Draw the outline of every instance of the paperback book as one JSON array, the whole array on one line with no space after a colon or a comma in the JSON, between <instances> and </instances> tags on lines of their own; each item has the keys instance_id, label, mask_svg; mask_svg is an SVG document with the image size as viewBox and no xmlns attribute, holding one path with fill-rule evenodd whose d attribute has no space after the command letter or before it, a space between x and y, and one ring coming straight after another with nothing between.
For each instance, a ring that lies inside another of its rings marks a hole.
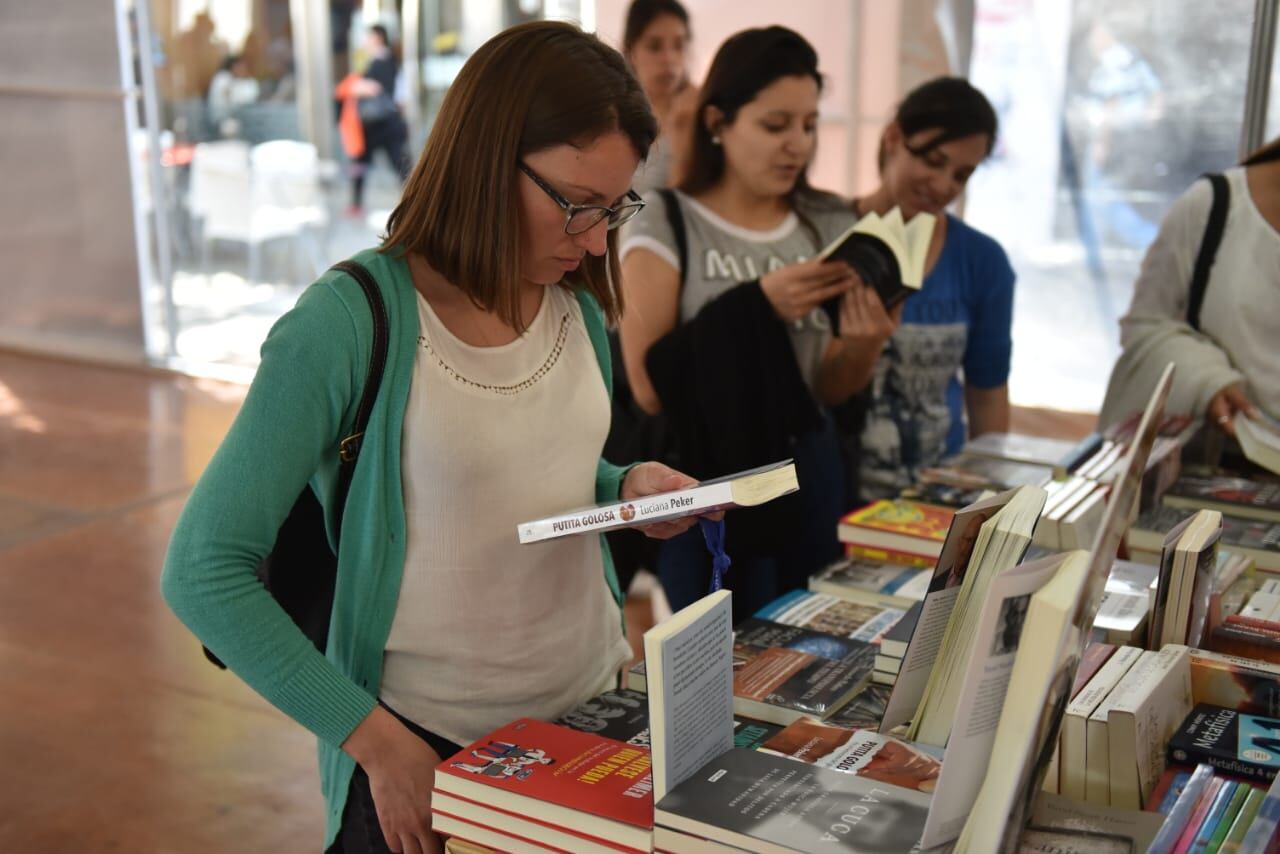
<instances>
[{"instance_id":1,"label":"paperback book","mask_svg":"<svg viewBox=\"0 0 1280 854\"><path fill-rule=\"evenodd\" d=\"M605 531L715 512L736 507L757 506L796 491L799 487L793 462L788 460L774 464L703 482L687 489L587 507L554 516L519 524L517 530L520 543L529 544L559 537Z\"/></svg>"},{"instance_id":2,"label":"paperback book","mask_svg":"<svg viewBox=\"0 0 1280 854\"><path fill-rule=\"evenodd\" d=\"M1271 782L1280 768L1280 719L1263 717L1239 712L1233 709L1199 702L1168 742L1169 761L1185 764L1207 764L1225 773L1258 781Z\"/></svg>"}]
</instances>

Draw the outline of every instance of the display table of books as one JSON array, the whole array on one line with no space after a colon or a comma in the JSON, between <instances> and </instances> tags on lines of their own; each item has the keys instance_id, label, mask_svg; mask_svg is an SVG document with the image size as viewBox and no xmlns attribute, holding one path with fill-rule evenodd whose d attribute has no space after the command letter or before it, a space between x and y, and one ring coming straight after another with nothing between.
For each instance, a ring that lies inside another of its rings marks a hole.
<instances>
[{"instance_id":1,"label":"display table of books","mask_svg":"<svg viewBox=\"0 0 1280 854\"><path fill-rule=\"evenodd\" d=\"M1259 852L1280 850L1280 606L1280 537L1280 478L1258 468L1227 472L1198 468L1180 452L1194 432L1187 419L1164 417L1168 373L1140 418L1076 445L1016 436L983 437L900 498L853 510L837 532L849 547L847 557L734 627L729 589L713 593L653 628L645 635L645 657L619 689L598 696L553 723L521 719L480 739L438 767L432 806L436 831L449 837L449 851L700 852L998 852Z\"/></svg>"}]
</instances>

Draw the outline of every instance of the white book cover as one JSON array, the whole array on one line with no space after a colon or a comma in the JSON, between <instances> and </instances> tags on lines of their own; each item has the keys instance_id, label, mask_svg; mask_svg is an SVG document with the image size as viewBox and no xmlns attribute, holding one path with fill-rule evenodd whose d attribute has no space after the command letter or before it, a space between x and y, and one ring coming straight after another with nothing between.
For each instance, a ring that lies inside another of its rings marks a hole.
<instances>
[{"instance_id":1,"label":"white book cover","mask_svg":"<svg viewBox=\"0 0 1280 854\"><path fill-rule=\"evenodd\" d=\"M732 597L730 590L721 590L702 598L646 632L644 638L655 803L709 761L734 746Z\"/></svg>"},{"instance_id":2,"label":"white book cover","mask_svg":"<svg viewBox=\"0 0 1280 854\"><path fill-rule=\"evenodd\" d=\"M518 524L517 529L520 544L529 544L559 537L604 531L714 512L741 506L755 506L799 490L794 464L788 460L712 480L684 489L582 508L542 519Z\"/></svg>"},{"instance_id":3,"label":"white book cover","mask_svg":"<svg viewBox=\"0 0 1280 854\"><path fill-rule=\"evenodd\" d=\"M1117 686L1095 709L1088 719L1086 726L1086 790L1085 801L1104 806L1110 805L1110 741L1108 731L1108 718L1110 710L1120 698ZM1151 669L1158 652L1145 650L1122 679L1120 684L1139 673Z\"/></svg>"},{"instance_id":4,"label":"white book cover","mask_svg":"<svg viewBox=\"0 0 1280 854\"><path fill-rule=\"evenodd\" d=\"M1062 560L1059 555L1016 566L998 575L992 582L979 618L974 647L975 652L963 677L954 719L932 805L922 836L922 847L928 848L954 840L959 836L972 809L986 774L1019 644L1032 595L1053 578Z\"/></svg>"},{"instance_id":5,"label":"white book cover","mask_svg":"<svg viewBox=\"0 0 1280 854\"><path fill-rule=\"evenodd\" d=\"M1008 503L1012 496L1011 491L976 502L957 512L953 518L932 576L881 724L880 732L888 732L912 719L923 696L966 571L982 525Z\"/></svg>"},{"instance_id":6,"label":"white book cover","mask_svg":"<svg viewBox=\"0 0 1280 854\"><path fill-rule=\"evenodd\" d=\"M1141 657L1142 649L1131 646L1123 646L1115 651L1112 655L1067 706L1060 737L1059 792L1076 800L1086 801L1087 737L1087 720L1121 679Z\"/></svg>"},{"instance_id":7,"label":"white book cover","mask_svg":"<svg viewBox=\"0 0 1280 854\"><path fill-rule=\"evenodd\" d=\"M953 610L948 621L939 652L907 736L911 739L940 746L947 743L960 708L960 700L964 687L960 679L968 671L973 660L986 654L977 633L981 612L988 602L991 585L1003 573L1009 571L1021 561L1030 543L1032 530L1044 504L1044 490L1035 486L1022 486L1014 490L1007 504L981 528Z\"/></svg>"},{"instance_id":8,"label":"white book cover","mask_svg":"<svg viewBox=\"0 0 1280 854\"><path fill-rule=\"evenodd\" d=\"M1079 662L1079 637L1088 633L1088 627L1073 623L1077 604L1088 577L1090 554L1082 549L1033 562L1052 570L1052 576L1031 596L1023 618L1029 628L1020 642L990 753L991 758L975 802L956 847L956 854L1016 849L1018 835L1045 778L1057 743L1062 713L1069 701Z\"/></svg>"},{"instance_id":9,"label":"white book cover","mask_svg":"<svg viewBox=\"0 0 1280 854\"><path fill-rule=\"evenodd\" d=\"M1149 797L1165 768L1166 748L1169 740L1193 708L1188 647L1169 643L1159 651L1150 668L1131 671L1131 678L1123 680L1116 690L1118 696L1108 711L1107 725L1109 748L1111 806L1140 810Z\"/></svg>"}]
</instances>

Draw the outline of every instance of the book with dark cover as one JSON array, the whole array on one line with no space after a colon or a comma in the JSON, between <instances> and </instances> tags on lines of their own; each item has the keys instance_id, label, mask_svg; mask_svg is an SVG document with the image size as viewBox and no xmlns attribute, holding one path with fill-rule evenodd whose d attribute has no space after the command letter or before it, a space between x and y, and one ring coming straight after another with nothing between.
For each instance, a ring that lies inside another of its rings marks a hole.
<instances>
[{"instance_id":1,"label":"book with dark cover","mask_svg":"<svg viewBox=\"0 0 1280 854\"><path fill-rule=\"evenodd\" d=\"M1253 558L1258 569L1280 571L1280 523L1251 520L1222 514L1222 531L1219 541L1220 548L1241 553ZM1163 505L1144 512L1133 524L1126 539L1129 548L1150 554L1159 552L1168 531L1197 511L1190 508L1180 508Z\"/></svg>"},{"instance_id":2,"label":"book with dark cover","mask_svg":"<svg viewBox=\"0 0 1280 854\"><path fill-rule=\"evenodd\" d=\"M1200 508L1217 509L1224 513L1242 518L1260 519L1266 521L1280 522L1280 482L1274 481L1224 477L1208 477L1185 476L1178 478L1162 498L1166 505L1196 509Z\"/></svg>"},{"instance_id":3,"label":"book with dark cover","mask_svg":"<svg viewBox=\"0 0 1280 854\"><path fill-rule=\"evenodd\" d=\"M741 622L735 627L734 642L738 644L764 648L779 647L798 651L835 661L854 660L868 662L868 669L876 653L876 648L873 644L799 626L788 625L753 616Z\"/></svg>"},{"instance_id":4,"label":"book with dark cover","mask_svg":"<svg viewBox=\"0 0 1280 854\"><path fill-rule=\"evenodd\" d=\"M919 478L922 483L941 483L962 488L1001 491L1024 485L1043 486L1053 479L1053 467L995 459L962 452L941 461L938 466L922 469Z\"/></svg>"},{"instance_id":5,"label":"book with dark cover","mask_svg":"<svg viewBox=\"0 0 1280 854\"><path fill-rule=\"evenodd\" d=\"M1226 773L1254 780L1272 781L1280 767L1280 720L1237 712L1233 709L1201 703L1196 706L1169 742L1168 753L1170 761L1182 764L1206 763Z\"/></svg>"},{"instance_id":6,"label":"book with dark cover","mask_svg":"<svg viewBox=\"0 0 1280 854\"><path fill-rule=\"evenodd\" d=\"M647 695L643 692L623 688L605 692L583 703L557 720L556 723L583 732L593 733L625 743L645 747L650 745Z\"/></svg>"},{"instance_id":7,"label":"book with dark cover","mask_svg":"<svg viewBox=\"0 0 1280 854\"><path fill-rule=\"evenodd\" d=\"M914 631L923 606L923 601L916 603L907 610L902 618L882 636L880 643L880 654L900 659L904 657Z\"/></svg>"},{"instance_id":8,"label":"book with dark cover","mask_svg":"<svg viewBox=\"0 0 1280 854\"><path fill-rule=\"evenodd\" d=\"M782 647L759 647L735 641L733 651L734 710L736 714L784 725L805 714L822 720L840 707L869 682L873 666L874 648L869 646L866 653L833 660L808 652Z\"/></svg>"},{"instance_id":9,"label":"book with dark cover","mask_svg":"<svg viewBox=\"0 0 1280 854\"><path fill-rule=\"evenodd\" d=\"M880 684L869 684L860 691L825 721L829 725L852 729L879 729L892 690L891 686Z\"/></svg>"},{"instance_id":10,"label":"book with dark cover","mask_svg":"<svg viewBox=\"0 0 1280 854\"><path fill-rule=\"evenodd\" d=\"M734 717L734 746L745 749L752 750L756 749L782 730L781 726L763 721L744 717Z\"/></svg>"},{"instance_id":11,"label":"book with dark cover","mask_svg":"<svg viewBox=\"0 0 1280 854\"><path fill-rule=\"evenodd\" d=\"M915 791L765 753L735 749L718 757L671 791L656 805L655 824L748 850L770 849L803 852L860 852L909 851L918 842L929 810L930 796Z\"/></svg>"},{"instance_id":12,"label":"book with dark cover","mask_svg":"<svg viewBox=\"0 0 1280 854\"><path fill-rule=\"evenodd\" d=\"M650 733L647 696L644 692L625 689L618 689L605 692L583 703L557 720L557 724L583 732L592 733L629 744L646 748L650 746ZM734 746L755 749L781 730L782 726L748 718L734 718Z\"/></svg>"}]
</instances>

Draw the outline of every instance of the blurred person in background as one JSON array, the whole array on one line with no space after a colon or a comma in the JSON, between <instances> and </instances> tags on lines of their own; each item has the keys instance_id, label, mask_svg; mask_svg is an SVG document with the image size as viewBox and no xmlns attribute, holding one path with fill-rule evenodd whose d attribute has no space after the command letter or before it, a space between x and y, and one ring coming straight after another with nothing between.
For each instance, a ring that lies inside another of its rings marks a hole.
<instances>
[{"instance_id":1,"label":"blurred person in background","mask_svg":"<svg viewBox=\"0 0 1280 854\"><path fill-rule=\"evenodd\" d=\"M794 457L802 490L763 507L738 511L727 519L726 545L734 562L726 583L734 589L735 616L742 618L785 591L806 585L808 576L837 556L835 525L845 508L845 473L829 406L843 402L867 385L875 359L896 324L876 296L842 263L809 260L855 221L844 199L811 188L806 174L815 152L821 76L813 47L795 31L776 26L739 32L719 48L701 90L693 125L689 167L676 191L651 194L648 209L624 228L621 250L627 307L620 327L625 369L637 401L648 413L661 413L670 425L673 458L694 477L713 477ZM698 531L662 543L657 567L670 604L676 611L706 593L711 564ZM839 330L820 306L829 301L838 308Z\"/></svg>"},{"instance_id":2,"label":"blurred person in background","mask_svg":"<svg viewBox=\"0 0 1280 854\"><path fill-rule=\"evenodd\" d=\"M634 189L643 194L647 189L671 186L683 163L689 128L697 98L697 91L688 77L688 47L691 37L689 17L683 5L675 0L634 0L628 8L623 43L623 53L647 96L659 124L659 136L649 157L638 170Z\"/></svg>"},{"instance_id":3,"label":"blurred person in background","mask_svg":"<svg viewBox=\"0 0 1280 854\"><path fill-rule=\"evenodd\" d=\"M363 151L351 162L352 186L351 202L346 214L355 218L363 215L365 178L372 165L374 154L379 150L383 150L402 184L408 176L411 163L407 152L408 128L395 98L399 66L391 45L387 29L382 24L374 24L367 29L363 46L370 61L362 75L345 80L339 86L339 97L352 96L356 98L356 108L363 135Z\"/></svg>"},{"instance_id":4,"label":"blurred person in background","mask_svg":"<svg viewBox=\"0 0 1280 854\"><path fill-rule=\"evenodd\" d=\"M683 158L697 94L688 77L689 18L686 9L676 0L634 0L628 9L623 42L623 54L646 95L659 123L659 136L634 177L633 190L651 196L650 190L668 187ZM619 371L614 383L613 416L605 454L618 459L660 457L666 439L662 421L647 414L635 400L624 371ZM607 534L622 587L626 591L640 568L655 570L658 543L637 531L624 528ZM610 347L615 366L623 363L617 330L610 329Z\"/></svg>"},{"instance_id":5,"label":"blurred person in background","mask_svg":"<svg viewBox=\"0 0 1280 854\"><path fill-rule=\"evenodd\" d=\"M1215 253L1204 261L1209 265L1198 305L1192 295L1194 273L1206 239L1215 193L1210 180L1197 180L1170 208L1144 258L1128 312L1120 321L1123 352L1111 376L1099 423L1106 427L1140 410L1167 362L1177 365L1167 411L1201 416L1228 435L1234 435L1233 418L1237 412L1280 419L1280 220L1280 141L1278 137L1224 173L1226 195L1221 199L1225 216Z\"/></svg>"},{"instance_id":6,"label":"blurred person in background","mask_svg":"<svg viewBox=\"0 0 1280 854\"><path fill-rule=\"evenodd\" d=\"M997 116L986 97L962 78L945 77L929 81L909 93L882 134L879 156L880 184L873 192L852 202L858 217L874 211L882 216L896 206L907 221L922 212L937 217L927 257L922 289L905 300L901 324L894 332L876 366L868 396L858 402L861 413L842 413L842 428L860 433L860 481L865 498L892 497L918 480L918 471L959 450L968 437L1009 430L1010 411L1007 386L1011 357L1011 332L1015 274L1003 248L993 239L946 212L977 167L989 156L996 142Z\"/></svg>"}]
</instances>

